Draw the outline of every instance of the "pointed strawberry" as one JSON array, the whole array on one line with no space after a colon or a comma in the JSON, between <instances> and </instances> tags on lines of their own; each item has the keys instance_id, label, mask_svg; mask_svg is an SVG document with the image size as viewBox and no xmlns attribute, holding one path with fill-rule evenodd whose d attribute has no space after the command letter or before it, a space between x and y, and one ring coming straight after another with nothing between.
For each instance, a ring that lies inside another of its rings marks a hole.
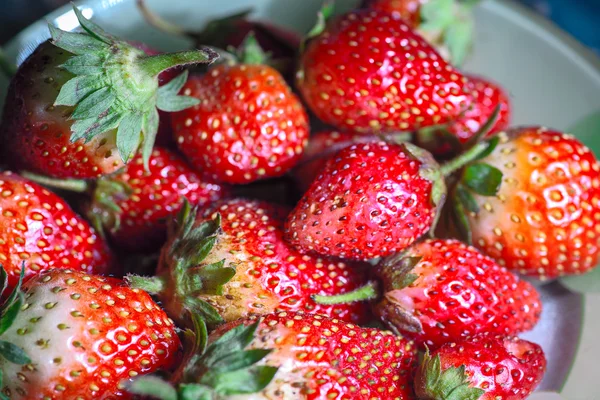
<instances>
[{"instance_id":1,"label":"pointed strawberry","mask_svg":"<svg viewBox=\"0 0 600 400\"><path fill-rule=\"evenodd\" d=\"M358 288L366 283L364 271L360 265L347 264L342 261L300 254L288 246L283 239L283 220L286 210L268 203L238 199L215 203L197 215L189 209L181 209L179 226L163 249L157 276L152 278L128 276L133 285L157 294L172 317L184 324L189 323L189 311L194 312L204 317L211 324L229 321L255 314L264 314L280 310L296 311L300 310L333 316L347 321L365 322L367 307L361 303L336 306L320 306L312 300L312 295L334 295Z\"/></svg>"},{"instance_id":2,"label":"pointed strawberry","mask_svg":"<svg viewBox=\"0 0 600 400\"><path fill-rule=\"evenodd\" d=\"M2 131L6 156L12 160L13 166L50 176L90 178L114 172L128 162L140 149L146 162L154 144L159 122L157 109L168 111L177 111L199 103L196 99L177 95L187 76L182 75L158 89L158 76L160 72L177 65L212 62L218 55L209 50L196 50L178 53L149 56L141 50L108 34L94 23L84 18L79 10L73 7L83 33L65 32L49 24L52 40L41 44L21 66L11 83L5 106Z\"/></svg>"},{"instance_id":3,"label":"pointed strawberry","mask_svg":"<svg viewBox=\"0 0 600 400\"><path fill-rule=\"evenodd\" d=\"M3 379L2 392L8 398L20 397L32 400L59 399L65 400L88 399L132 399L124 390L124 384L134 377L173 366L179 347L179 340L173 323L147 293L128 287L118 279L89 275L83 272L63 269L52 269L30 280L23 286L24 294L20 311L7 317L7 312L2 315L0 343L9 343L18 349L25 358L15 359L13 354L6 354L7 344L0 347L0 375Z\"/></svg>"},{"instance_id":4,"label":"pointed strawberry","mask_svg":"<svg viewBox=\"0 0 600 400\"><path fill-rule=\"evenodd\" d=\"M0 263L7 271L9 288L17 282L22 263L26 261L25 278L29 279L43 271L53 268L73 268L90 273L104 274L109 272L112 261L112 257L107 246L90 225L82 218L76 214L64 200L39 185L11 172L0 173Z\"/></svg>"},{"instance_id":5,"label":"pointed strawberry","mask_svg":"<svg viewBox=\"0 0 600 400\"><path fill-rule=\"evenodd\" d=\"M540 383L546 369L546 359L540 346L534 343L516 338L484 334L462 341L446 344L431 354L427 352L415 377L415 390L418 397L425 400L494 400L500 399L525 400Z\"/></svg>"}]
</instances>

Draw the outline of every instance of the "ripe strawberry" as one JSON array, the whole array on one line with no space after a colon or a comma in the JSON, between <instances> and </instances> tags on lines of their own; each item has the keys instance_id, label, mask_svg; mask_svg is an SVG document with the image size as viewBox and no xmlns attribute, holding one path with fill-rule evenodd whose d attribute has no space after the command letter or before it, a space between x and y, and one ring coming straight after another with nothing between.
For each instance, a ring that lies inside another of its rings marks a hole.
<instances>
[{"instance_id":1,"label":"ripe strawberry","mask_svg":"<svg viewBox=\"0 0 600 400\"><path fill-rule=\"evenodd\" d=\"M430 45L400 20L387 13L376 11L360 10L348 13L332 21L318 37L308 43L302 56L297 85L309 107L323 121L339 129L353 130L361 133L374 132L412 131L424 127L446 123L456 118L467 109L471 101L467 80L456 70L444 61Z\"/></svg>"},{"instance_id":2,"label":"ripe strawberry","mask_svg":"<svg viewBox=\"0 0 600 400\"><path fill-rule=\"evenodd\" d=\"M7 361L7 354L1 354L0 367L5 382L1 392L9 397L13 396L30 399L56 399L69 400L97 398L102 399L126 399L132 397L123 391L123 383L135 376L150 373L160 368L170 368L180 345L173 323L146 292L126 287L121 280L90 275L80 271L53 269L42 273L24 285L25 299L18 315L11 315L10 327L2 333L1 339L26 352L28 356L18 365Z\"/></svg>"},{"instance_id":3,"label":"ripe strawberry","mask_svg":"<svg viewBox=\"0 0 600 400\"><path fill-rule=\"evenodd\" d=\"M599 175L600 167L593 153L576 139L557 131L532 126L518 128L499 134L497 147L486 157L464 169L459 183L454 192L454 205L462 233L484 252L509 269L537 278L546 279L568 274L582 274L597 266L600 235L600 182Z\"/></svg>"},{"instance_id":4,"label":"ripe strawberry","mask_svg":"<svg viewBox=\"0 0 600 400\"><path fill-rule=\"evenodd\" d=\"M262 56L254 39L248 37L241 59L252 63L229 65L222 64L211 68L206 75L191 78L184 88L183 94L196 97L202 101L199 105L172 115L173 129L179 148L192 164L212 179L229 183L247 183L260 179L282 175L291 168L300 157L308 138L308 120L302 105L276 70L262 63ZM257 63L250 60L257 59Z\"/></svg>"},{"instance_id":5,"label":"ripe strawberry","mask_svg":"<svg viewBox=\"0 0 600 400\"><path fill-rule=\"evenodd\" d=\"M386 12L402 19L409 27L417 32L435 46L444 57L452 61L453 65L461 65L465 59L472 45L473 25L471 11L472 3L464 2L457 0L365 0L364 5L371 9Z\"/></svg>"},{"instance_id":6,"label":"ripe strawberry","mask_svg":"<svg viewBox=\"0 0 600 400\"><path fill-rule=\"evenodd\" d=\"M415 382L415 390L419 398L432 400L461 399L495 400L500 399L524 400L532 393L542 380L546 367L546 360L540 345L513 337L505 337L486 334L455 343L447 343L432 354L427 353L417 371Z\"/></svg>"},{"instance_id":7,"label":"ripe strawberry","mask_svg":"<svg viewBox=\"0 0 600 400\"><path fill-rule=\"evenodd\" d=\"M51 176L90 178L113 172L131 159L141 147L146 161L152 149L158 127L157 108L168 111L180 110L197 103L196 99L177 95L187 76L183 75L158 89L158 75L161 71L177 65L213 61L217 55L209 50L197 50L186 52L148 56L141 50L108 34L92 22L84 18L78 9L73 7L84 33L66 32L49 25L52 41L44 42L22 65L10 84L1 131L6 156L12 160L13 166Z\"/></svg>"},{"instance_id":8,"label":"ripe strawberry","mask_svg":"<svg viewBox=\"0 0 600 400\"><path fill-rule=\"evenodd\" d=\"M103 274L108 272L112 260L107 247L85 220L73 212L67 203L55 194L20 176L9 172L0 173L0 263L6 270L9 286L13 287L17 282L22 263L26 262L25 277L29 278L45 270L53 268L75 268L90 273Z\"/></svg>"},{"instance_id":9,"label":"ripe strawberry","mask_svg":"<svg viewBox=\"0 0 600 400\"><path fill-rule=\"evenodd\" d=\"M295 311L300 310L328 315L352 322L365 322L367 307L363 304L323 306L314 303L312 295L333 295L355 289L366 283L363 269L358 265L349 265L341 261L300 254L288 246L283 239L283 220L286 210L268 203L238 199L233 199L213 204L197 216L183 208L178 230L171 235L170 241L163 249L157 277L149 278L128 276L133 285L157 293L171 316L184 323L188 319L187 310L204 315L209 323L233 320L255 314L264 314L280 310Z\"/></svg>"},{"instance_id":10,"label":"ripe strawberry","mask_svg":"<svg viewBox=\"0 0 600 400\"><path fill-rule=\"evenodd\" d=\"M286 232L288 241L302 252L312 251L321 254L351 259L364 260L388 255L403 250L428 231L433 224L445 198L445 186L440 168L430 154L410 144L392 144L379 142L375 143L356 144L346 148L330 159L287 219Z\"/></svg>"},{"instance_id":11,"label":"ripe strawberry","mask_svg":"<svg viewBox=\"0 0 600 400\"><path fill-rule=\"evenodd\" d=\"M380 298L373 308L374 313L393 331L414 339L419 344L436 348L449 341L457 341L484 332L489 332L510 335L532 329L538 321L541 311L540 296L532 285L522 280L480 253L475 249L455 240L441 240L437 239L419 242L404 252L384 260L378 265L375 272L380 281L379 290L372 290L376 285L372 283L353 294L346 293L337 297L316 297L317 302L323 304L337 304L353 301Z\"/></svg>"}]
</instances>

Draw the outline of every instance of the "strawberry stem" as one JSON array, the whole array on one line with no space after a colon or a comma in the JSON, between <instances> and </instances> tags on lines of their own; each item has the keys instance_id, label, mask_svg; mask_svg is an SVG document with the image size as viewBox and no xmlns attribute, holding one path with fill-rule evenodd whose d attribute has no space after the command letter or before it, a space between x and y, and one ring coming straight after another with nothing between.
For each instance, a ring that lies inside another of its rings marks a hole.
<instances>
[{"instance_id":1,"label":"strawberry stem","mask_svg":"<svg viewBox=\"0 0 600 400\"><path fill-rule=\"evenodd\" d=\"M214 51L205 47L204 49L185 51L167 54L162 54L144 57L138 60L138 64L139 68L149 75L155 76L163 71L176 66L200 63L210 63L218 58L218 54Z\"/></svg>"},{"instance_id":2,"label":"strawberry stem","mask_svg":"<svg viewBox=\"0 0 600 400\"><path fill-rule=\"evenodd\" d=\"M448 176L454 172L458 170L472 161L473 161L489 147L490 143L486 141L478 143L466 151L462 154L440 166L440 170L443 176Z\"/></svg>"},{"instance_id":3,"label":"strawberry stem","mask_svg":"<svg viewBox=\"0 0 600 400\"><path fill-rule=\"evenodd\" d=\"M53 178L32 173L30 172L24 171L19 174L27 179L47 187L54 189L64 190L77 193L85 193L89 191L92 185L88 182L84 180L72 179L61 179Z\"/></svg>"},{"instance_id":4,"label":"strawberry stem","mask_svg":"<svg viewBox=\"0 0 600 400\"><path fill-rule=\"evenodd\" d=\"M313 295L312 298L316 303L325 305L346 304L355 302L373 300L379 296L378 286L376 282L372 281L353 291L347 293L329 296L325 295Z\"/></svg>"},{"instance_id":5,"label":"strawberry stem","mask_svg":"<svg viewBox=\"0 0 600 400\"><path fill-rule=\"evenodd\" d=\"M166 33L178 36L188 36L187 32L182 28L164 19L149 9L144 0L137 0L136 2L138 8L146 21L147 22L154 27L159 30Z\"/></svg>"}]
</instances>

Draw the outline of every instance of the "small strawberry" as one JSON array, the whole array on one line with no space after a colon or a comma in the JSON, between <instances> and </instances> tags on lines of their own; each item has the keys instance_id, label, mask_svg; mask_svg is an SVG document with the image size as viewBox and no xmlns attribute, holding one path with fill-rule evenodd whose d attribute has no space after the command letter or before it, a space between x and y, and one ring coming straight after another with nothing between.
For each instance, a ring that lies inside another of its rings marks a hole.
<instances>
[{"instance_id":1,"label":"small strawberry","mask_svg":"<svg viewBox=\"0 0 600 400\"><path fill-rule=\"evenodd\" d=\"M199 373L191 374L185 384L180 386L180 391L195 389L198 394L213 394L213 396L192 398L225 398L236 393L235 399L303 399L308 400L331 399L388 399L413 400L412 377L416 361L415 348L411 342L388 332L375 329L363 328L324 316L290 312L281 312L276 314L269 314L257 321L257 316L224 325L210 335L209 340L214 346L209 345L204 357L199 360L192 370ZM134 384L137 388L154 384L154 391L136 390L140 394L168 393L173 390L168 384L149 378L142 378ZM175 397L158 397L166 400Z\"/></svg>"},{"instance_id":2,"label":"small strawberry","mask_svg":"<svg viewBox=\"0 0 600 400\"><path fill-rule=\"evenodd\" d=\"M2 343L9 343L13 352L7 354L8 345L4 345L0 351L0 375L4 378L2 393L9 398L78 400L76 399L128 399L133 397L123 390L123 383L136 376L153 372L160 368L168 368L172 366L179 347L179 340L173 323L146 292L126 287L121 280L90 275L83 272L63 269L54 269L45 272L27 282L23 287L25 294L19 314L3 314L1 338ZM19 350L21 358L14 361L14 349Z\"/></svg>"},{"instance_id":3,"label":"small strawberry","mask_svg":"<svg viewBox=\"0 0 600 400\"><path fill-rule=\"evenodd\" d=\"M400 18L412 29L428 40L446 58L452 61L453 65L459 66L463 63L471 48L474 34L471 7L479 1L445 0L365 0L364 5L371 9L390 13Z\"/></svg>"},{"instance_id":4,"label":"small strawberry","mask_svg":"<svg viewBox=\"0 0 600 400\"><path fill-rule=\"evenodd\" d=\"M328 315L352 322L365 322L367 307L361 303L337 306L320 306L313 301L311 295L335 295L355 289L366 283L363 270L357 265L349 265L341 261L303 255L290 248L283 239L283 220L286 210L268 203L238 199L234 199L213 204L197 216L187 208L182 209L178 230L171 235L170 240L163 249L157 277L149 278L128 276L133 285L157 294L172 317L184 323L189 319L188 310L204 316L209 324L230 321L254 314L264 314L280 310L296 311L300 310Z\"/></svg>"},{"instance_id":5,"label":"small strawberry","mask_svg":"<svg viewBox=\"0 0 600 400\"><path fill-rule=\"evenodd\" d=\"M349 293L329 298L318 296L314 299L320 304L336 304L363 299L379 298L373 309L375 314L392 330L412 338L419 344L436 348L449 341L457 341L484 332L512 335L532 329L539 319L541 308L539 295L532 285L522 280L473 248L455 240L442 240L437 239L420 242L404 252L384 260L376 267L376 274L380 281L380 289L369 292L368 287L374 288L373 284L362 288L354 294Z\"/></svg>"},{"instance_id":6,"label":"small strawberry","mask_svg":"<svg viewBox=\"0 0 600 400\"><path fill-rule=\"evenodd\" d=\"M253 37L249 35L241 52L242 64L227 65L223 64L211 68L207 74L191 78L185 86L183 93L201 100L200 104L172 116L173 129L179 148L192 164L212 179L229 183L247 183L260 179L282 175L291 168L300 157L308 138L308 122L306 114L299 100L291 91L280 74L274 69L264 64L264 55Z\"/></svg>"},{"instance_id":7,"label":"small strawberry","mask_svg":"<svg viewBox=\"0 0 600 400\"><path fill-rule=\"evenodd\" d=\"M149 56L143 51L106 33L94 23L84 18L79 10L73 7L84 33L65 32L49 24L52 40L42 43L21 66L10 84L1 131L6 156L12 160L13 166L50 176L89 178L113 172L129 161L140 148L146 160L150 155L158 128L158 110L177 111L198 103L196 99L177 95L186 78L184 74L158 89L158 76L161 71L179 65L212 61L218 56L210 50L197 50L178 53Z\"/></svg>"},{"instance_id":8,"label":"small strawberry","mask_svg":"<svg viewBox=\"0 0 600 400\"><path fill-rule=\"evenodd\" d=\"M108 273L112 258L106 245L85 220L72 211L68 204L55 194L20 176L9 172L0 173L0 262L6 270L9 286L13 287L17 282L22 263L26 262L25 275L26 279L50 268L75 268L86 272L98 274Z\"/></svg>"},{"instance_id":9,"label":"small strawberry","mask_svg":"<svg viewBox=\"0 0 600 400\"><path fill-rule=\"evenodd\" d=\"M430 45L399 19L385 12L366 10L361 10L348 13L330 22L320 34L308 43L302 55L297 85L310 109L322 120L338 129L353 130L360 133L377 132L412 131L424 127L446 123L458 117L470 105L471 99L466 78L444 61ZM316 35L322 30L316 29L311 34Z\"/></svg>"},{"instance_id":10,"label":"small strawberry","mask_svg":"<svg viewBox=\"0 0 600 400\"><path fill-rule=\"evenodd\" d=\"M585 273L597 265L600 237L600 172L600 167L593 153L575 138L557 131L539 127L532 126L512 129L506 133L501 133L493 140L496 145L485 158L464 168L458 184L453 191L453 201L454 215L461 234L484 252L509 269L542 279L554 278L563 275Z\"/></svg>"},{"instance_id":11,"label":"small strawberry","mask_svg":"<svg viewBox=\"0 0 600 400\"><path fill-rule=\"evenodd\" d=\"M427 352L421 365L417 370L415 382L415 392L420 399L435 400L464 400L468 399L487 400L507 399L514 400L525 400L532 393L542 380L546 367L546 360L540 345L513 337L505 337L486 334L455 343L448 343L431 354Z\"/></svg>"},{"instance_id":12,"label":"small strawberry","mask_svg":"<svg viewBox=\"0 0 600 400\"><path fill-rule=\"evenodd\" d=\"M302 252L315 252L321 254L351 259L364 260L388 255L403 250L428 231L432 226L445 198L445 186L441 169L430 154L410 144L389 144L385 142L356 144L346 148L330 159L287 219L286 232L288 241Z\"/></svg>"}]
</instances>

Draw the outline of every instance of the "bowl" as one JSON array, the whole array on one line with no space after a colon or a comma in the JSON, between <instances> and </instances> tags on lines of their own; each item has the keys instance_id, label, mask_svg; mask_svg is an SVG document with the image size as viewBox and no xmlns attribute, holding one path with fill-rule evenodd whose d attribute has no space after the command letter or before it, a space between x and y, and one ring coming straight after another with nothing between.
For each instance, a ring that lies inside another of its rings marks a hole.
<instances>
[{"instance_id":1,"label":"bowl","mask_svg":"<svg viewBox=\"0 0 600 400\"><path fill-rule=\"evenodd\" d=\"M590 51L548 21L519 5L508 1L488 0L476 7L476 38L473 53L464 68L469 72L481 74L500 82L510 93L514 107L514 124L542 124L575 134L600 156L600 60ZM548 357L548 371L534 398L539 399L600 400L597 365L600 355L600 268L590 274L539 285L544 307L541 321L535 330L522 336L542 345ZM203 0L147 0L148 6L162 16L192 30L200 27L208 20L250 6L255 10L252 17L270 20L299 32L308 32L322 0L226 0L218 2ZM159 49L172 51L189 47L190 42L163 34L145 23L133 0L88 0L77 2L86 17L93 19L108 31L132 40L144 42ZM47 21L67 31L79 25L69 5L65 6L30 26L10 41L4 50L11 59L20 64L48 36ZM337 12L353 8L358 0L337 0ZM0 90L5 91L8 83L5 78L0 78Z\"/></svg>"}]
</instances>

